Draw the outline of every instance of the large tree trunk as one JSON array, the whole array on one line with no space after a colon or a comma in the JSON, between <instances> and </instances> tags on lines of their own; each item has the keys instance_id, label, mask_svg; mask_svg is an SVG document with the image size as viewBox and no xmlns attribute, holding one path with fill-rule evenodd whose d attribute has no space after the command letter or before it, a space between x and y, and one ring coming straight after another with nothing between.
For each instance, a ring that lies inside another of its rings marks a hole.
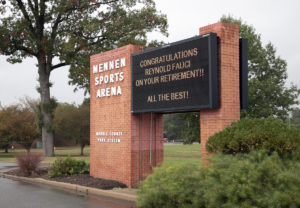
<instances>
[{"instance_id":1,"label":"large tree trunk","mask_svg":"<svg viewBox=\"0 0 300 208\"><path fill-rule=\"evenodd\" d=\"M44 156L46 156L50 157L54 156L53 144L54 136L52 129L53 122L52 113L52 111L55 109L51 109L50 87L50 70L45 61L41 60L39 60L39 75L40 93L41 103L42 125L42 139Z\"/></svg>"}]
</instances>

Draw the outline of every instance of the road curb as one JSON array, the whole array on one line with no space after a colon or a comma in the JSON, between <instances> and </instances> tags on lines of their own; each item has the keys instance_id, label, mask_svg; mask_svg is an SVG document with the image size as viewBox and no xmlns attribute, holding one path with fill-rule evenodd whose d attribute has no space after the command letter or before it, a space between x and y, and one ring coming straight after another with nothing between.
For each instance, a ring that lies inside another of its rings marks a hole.
<instances>
[{"instance_id":1,"label":"road curb","mask_svg":"<svg viewBox=\"0 0 300 208\"><path fill-rule=\"evenodd\" d=\"M22 181L35 184L37 183L41 184L48 185L55 188L63 189L75 192L80 194L93 195L104 197L119 199L131 202L136 202L136 191L137 190L128 188L124 189L109 190L105 190L89 187L73 184L67 183L48 180L40 178L31 178L23 177L1 173L0 172L0 177L2 177L15 180Z\"/></svg>"}]
</instances>

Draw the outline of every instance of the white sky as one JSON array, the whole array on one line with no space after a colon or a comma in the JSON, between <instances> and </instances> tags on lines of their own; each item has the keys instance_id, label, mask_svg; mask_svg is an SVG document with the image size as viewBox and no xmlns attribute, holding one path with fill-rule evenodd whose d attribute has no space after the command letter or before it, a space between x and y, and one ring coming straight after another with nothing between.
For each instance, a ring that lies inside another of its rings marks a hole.
<instances>
[{"instance_id":1,"label":"white sky","mask_svg":"<svg viewBox=\"0 0 300 208\"><path fill-rule=\"evenodd\" d=\"M156 34L151 35L151 39L157 38L166 42L172 42L198 35L198 29L203 26L217 22L223 14L229 14L237 18L241 18L249 24L254 26L257 32L261 34L261 37L264 44L272 42L277 49L277 55L286 60L288 64L288 83L292 82L300 87L300 53L299 47L300 29L299 25L300 15L300 0L208 0L204 1L196 0L155 0L157 5L158 10L167 15L169 26L169 37L166 38ZM21 64L16 64L12 65L6 62L6 57L0 55L0 101L2 105L9 105L18 102L19 98L26 96L34 98L38 98L39 96L36 90L38 84L37 80L38 74L37 75L36 61L32 59L27 59ZM66 102L79 104L84 100L83 91L73 92L73 87L68 85L68 67L55 69L51 75L51 79L54 84L51 90L51 95L57 98L59 102Z\"/></svg>"}]
</instances>

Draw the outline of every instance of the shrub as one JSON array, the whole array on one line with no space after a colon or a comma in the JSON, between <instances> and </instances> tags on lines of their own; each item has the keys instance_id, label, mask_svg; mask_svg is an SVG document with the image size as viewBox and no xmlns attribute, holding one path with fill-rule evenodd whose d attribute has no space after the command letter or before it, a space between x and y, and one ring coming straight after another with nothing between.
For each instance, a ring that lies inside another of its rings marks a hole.
<instances>
[{"instance_id":1,"label":"shrub","mask_svg":"<svg viewBox=\"0 0 300 208\"><path fill-rule=\"evenodd\" d=\"M58 177L71 175L76 174L80 174L89 173L89 165L83 160L79 160L73 159L70 157L68 157L63 159L61 158L56 159L54 163L51 165L49 173L49 177Z\"/></svg>"},{"instance_id":2,"label":"shrub","mask_svg":"<svg viewBox=\"0 0 300 208\"><path fill-rule=\"evenodd\" d=\"M300 130L296 129L294 126L290 126L282 122L281 120L270 117L265 119L252 119L246 118L239 121L235 122L229 127L226 128L220 132L209 138L206 145L206 149L210 152L221 152L226 154L247 153L253 150L258 149L264 149L270 153L274 151L278 153L281 156L287 153L297 152L298 156L300 156Z\"/></svg>"},{"instance_id":3,"label":"shrub","mask_svg":"<svg viewBox=\"0 0 300 208\"><path fill-rule=\"evenodd\" d=\"M24 155L20 155L16 156L17 161L19 168L19 172L24 176L33 176L37 175L37 170L40 163L42 159L42 158L41 154L34 154L28 153Z\"/></svg>"},{"instance_id":4,"label":"shrub","mask_svg":"<svg viewBox=\"0 0 300 208\"><path fill-rule=\"evenodd\" d=\"M139 208L154 208L159 207L163 208L184 207L188 208L225 207L231 208L238 207L300 207L300 162L294 157L291 159L282 159L276 152L270 155L264 151L254 151L248 154L226 155L217 154L211 157L210 165L206 167L201 166L187 165L156 169L154 174L149 176L142 184L138 192L138 199L137 203Z\"/></svg>"}]
</instances>

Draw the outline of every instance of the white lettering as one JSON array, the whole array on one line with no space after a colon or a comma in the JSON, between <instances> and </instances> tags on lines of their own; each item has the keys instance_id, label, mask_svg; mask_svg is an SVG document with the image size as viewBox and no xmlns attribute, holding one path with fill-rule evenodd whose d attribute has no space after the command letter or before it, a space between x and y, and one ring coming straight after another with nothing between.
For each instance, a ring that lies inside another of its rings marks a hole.
<instances>
[{"instance_id":1,"label":"white lettering","mask_svg":"<svg viewBox=\"0 0 300 208\"><path fill-rule=\"evenodd\" d=\"M117 95L116 88L117 87L111 87L111 96L113 96Z\"/></svg>"},{"instance_id":2,"label":"white lettering","mask_svg":"<svg viewBox=\"0 0 300 208\"><path fill-rule=\"evenodd\" d=\"M120 72L120 81L123 81L124 79L124 72Z\"/></svg>"},{"instance_id":3,"label":"white lettering","mask_svg":"<svg viewBox=\"0 0 300 208\"><path fill-rule=\"evenodd\" d=\"M109 70L115 69L114 68L114 61L110 61L109 64L110 68L109 66Z\"/></svg>"},{"instance_id":4,"label":"white lettering","mask_svg":"<svg viewBox=\"0 0 300 208\"><path fill-rule=\"evenodd\" d=\"M93 72L94 74L98 72L98 68L97 65L93 65Z\"/></svg>"},{"instance_id":5,"label":"white lettering","mask_svg":"<svg viewBox=\"0 0 300 208\"><path fill-rule=\"evenodd\" d=\"M106 96L110 96L110 88L106 88Z\"/></svg>"},{"instance_id":6,"label":"white lettering","mask_svg":"<svg viewBox=\"0 0 300 208\"><path fill-rule=\"evenodd\" d=\"M99 73L104 72L110 70L118 69L126 66L126 59L124 56L123 58L111 60L106 62L100 63L96 65L93 65L93 73ZM98 76L94 78L95 80L95 86L103 85L104 84L115 83L123 81L125 78L125 73L123 72L117 72L115 73L111 73L103 74L103 76ZM98 98L122 95L122 90L121 86L106 86L100 89L97 89L96 93L96 97Z\"/></svg>"},{"instance_id":7,"label":"white lettering","mask_svg":"<svg viewBox=\"0 0 300 208\"><path fill-rule=\"evenodd\" d=\"M119 73L115 73L114 76L115 74L116 82L118 82L118 79Z\"/></svg>"},{"instance_id":8,"label":"white lettering","mask_svg":"<svg viewBox=\"0 0 300 208\"><path fill-rule=\"evenodd\" d=\"M120 65L121 68L126 66L126 59L125 58L121 58L121 67Z\"/></svg>"},{"instance_id":9,"label":"white lettering","mask_svg":"<svg viewBox=\"0 0 300 208\"><path fill-rule=\"evenodd\" d=\"M101 97L104 97L105 95L105 89L101 89Z\"/></svg>"},{"instance_id":10,"label":"white lettering","mask_svg":"<svg viewBox=\"0 0 300 208\"><path fill-rule=\"evenodd\" d=\"M121 95L122 93L121 88L122 87L118 86L117 91L117 95Z\"/></svg>"},{"instance_id":11,"label":"white lettering","mask_svg":"<svg viewBox=\"0 0 300 208\"><path fill-rule=\"evenodd\" d=\"M100 94L100 89L98 89L97 92L97 96L96 97L100 98L101 97Z\"/></svg>"},{"instance_id":12,"label":"white lettering","mask_svg":"<svg viewBox=\"0 0 300 208\"><path fill-rule=\"evenodd\" d=\"M105 75L104 78L104 83L107 84L109 80L109 76L107 75Z\"/></svg>"},{"instance_id":13,"label":"white lettering","mask_svg":"<svg viewBox=\"0 0 300 208\"><path fill-rule=\"evenodd\" d=\"M100 86L103 82L103 76L101 76L99 77L100 81L99 80Z\"/></svg>"},{"instance_id":14,"label":"white lettering","mask_svg":"<svg viewBox=\"0 0 300 208\"><path fill-rule=\"evenodd\" d=\"M97 96L95 97L99 98L113 96L121 95L122 93L122 91L121 86L116 86L118 87L113 86L112 87L99 89L97 91Z\"/></svg>"},{"instance_id":15,"label":"white lettering","mask_svg":"<svg viewBox=\"0 0 300 208\"><path fill-rule=\"evenodd\" d=\"M114 74L110 74L110 83L113 83L114 81Z\"/></svg>"},{"instance_id":16,"label":"white lettering","mask_svg":"<svg viewBox=\"0 0 300 208\"><path fill-rule=\"evenodd\" d=\"M115 68L118 69L119 67L119 59L115 60Z\"/></svg>"},{"instance_id":17,"label":"white lettering","mask_svg":"<svg viewBox=\"0 0 300 208\"><path fill-rule=\"evenodd\" d=\"M126 59L124 56L123 58L112 60L102 63L97 64L99 65L93 65L93 72L94 74L104 72L109 70L118 69L126 66Z\"/></svg>"},{"instance_id":18,"label":"white lettering","mask_svg":"<svg viewBox=\"0 0 300 208\"><path fill-rule=\"evenodd\" d=\"M107 71L108 69L108 62L106 62L102 65L104 65L104 71Z\"/></svg>"},{"instance_id":19,"label":"white lettering","mask_svg":"<svg viewBox=\"0 0 300 208\"><path fill-rule=\"evenodd\" d=\"M103 72L103 64L99 64L99 72Z\"/></svg>"}]
</instances>

